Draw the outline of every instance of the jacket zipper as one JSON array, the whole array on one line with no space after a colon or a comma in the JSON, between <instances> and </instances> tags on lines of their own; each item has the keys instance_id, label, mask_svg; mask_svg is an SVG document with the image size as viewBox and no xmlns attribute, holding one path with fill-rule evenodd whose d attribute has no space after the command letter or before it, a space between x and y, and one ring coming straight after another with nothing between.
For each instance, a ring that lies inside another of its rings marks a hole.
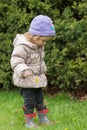
<instances>
[{"instance_id":1,"label":"jacket zipper","mask_svg":"<svg viewBox=\"0 0 87 130\"><path fill-rule=\"evenodd\" d=\"M42 47L38 47L38 51L40 56L40 70L39 74L41 74L42 67L41 66L41 57Z\"/></svg>"},{"instance_id":2,"label":"jacket zipper","mask_svg":"<svg viewBox=\"0 0 87 130\"><path fill-rule=\"evenodd\" d=\"M39 74L40 76L42 71L41 60L42 60L41 55L42 51L42 47L38 47L38 51L40 56L40 70ZM44 87L43 79L41 77L41 80Z\"/></svg>"}]
</instances>

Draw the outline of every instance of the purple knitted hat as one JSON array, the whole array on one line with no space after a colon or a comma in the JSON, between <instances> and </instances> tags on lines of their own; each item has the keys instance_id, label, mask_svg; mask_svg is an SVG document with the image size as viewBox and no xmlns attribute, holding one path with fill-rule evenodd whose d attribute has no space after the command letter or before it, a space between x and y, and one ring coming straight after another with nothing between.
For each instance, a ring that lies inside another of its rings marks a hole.
<instances>
[{"instance_id":1,"label":"purple knitted hat","mask_svg":"<svg viewBox=\"0 0 87 130\"><path fill-rule=\"evenodd\" d=\"M45 36L54 36L55 34L55 29L52 21L50 17L43 15L39 15L37 16L32 20L30 25L29 32L31 35Z\"/></svg>"}]
</instances>

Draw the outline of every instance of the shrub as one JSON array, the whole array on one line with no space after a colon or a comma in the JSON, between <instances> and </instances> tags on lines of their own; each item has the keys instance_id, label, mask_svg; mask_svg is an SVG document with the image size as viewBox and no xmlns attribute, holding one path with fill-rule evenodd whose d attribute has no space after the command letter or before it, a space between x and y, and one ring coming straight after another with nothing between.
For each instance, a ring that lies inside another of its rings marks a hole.
<instances>
[{"instance_id":1,"label":"shrub","mask_svg":"<svg viewBox=\"0 0 87 130\"><path fill-rule=\"evenodd\" d=\"M59 18L55 20L55 24L57 33L57 35L53 43L48 45L47 46L47 50L46 54L47 56L46 60L48 67L48 75L49 85L54 86L59 86L59 88L68 89L72 88L74 89L78 87L82 87L86 85L87 84L86 79L87 81L87 46L86 48L87 38L87 1L86 3L82 2L76 3L75 1L71 7L69 6L66 7ZM76 17L76 12L78 12L78 17ZM48 49L49 47L50 46L50 49ZM50 63L49 61L50 58Z\"/></svg>"},{"instance_id":2,"label":"shrub","mask_svg":"<svg viewBox=\"0 0 87 130\"><path fill-rule=\"evenodd\" d=\"M47 44L45 49L46 55L45 60L47 64L48 70L47 74L48 82L48 86L56 86L64 89L81 87L86 85L87 73L87 61L86 63L87 57L87 49L86 45L87 41L87 4L86 0L70 0L65 1L63 0L56 0L55 2L52 0L36 0L38 1L30 0L18 0L14 0L8 1L4 0L0 2L0 15L1 19L0 20L0 64L0 85L1 83L6 90L9 86L13 85L12 79L12 75L13 71L11 70L10 63L10 59L13 48L13 47L12 43L14 38L17 33L23 33L28 30L30 22L34 16L38 14L42 14L50 16L53 20L55 25L56 31L56 35L54 39Z\"/></svg>"}]
</instances>

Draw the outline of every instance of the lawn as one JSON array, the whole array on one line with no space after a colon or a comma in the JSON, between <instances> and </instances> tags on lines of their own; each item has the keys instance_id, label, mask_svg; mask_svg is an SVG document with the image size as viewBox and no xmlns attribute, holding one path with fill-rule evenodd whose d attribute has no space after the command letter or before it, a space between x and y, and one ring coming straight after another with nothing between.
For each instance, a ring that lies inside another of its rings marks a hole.
<instances>
[{"instance_id":1,"label":"lawn","mask_svg":"<svg viewBox=\"0 0 87 130\"><path fill-rule=\"evenodd\" d=\"M84 101L82 102L78 100L73 100L71 97L64 93L61 93L54 97L51 97L47 95L45 95L45 99L47 103L47 105L50 111L49 110L48 116L51 120L55 122L55 124L51 126L40 126L39 125L38 130L87 130L87 101ZM0 130L28 130L28 129L24 127L24 120L22 108L23 100L18 91L0 91ZM38 117L36 117L35 120L36 123L38 123Z\"/></svg>"}]
</instances>

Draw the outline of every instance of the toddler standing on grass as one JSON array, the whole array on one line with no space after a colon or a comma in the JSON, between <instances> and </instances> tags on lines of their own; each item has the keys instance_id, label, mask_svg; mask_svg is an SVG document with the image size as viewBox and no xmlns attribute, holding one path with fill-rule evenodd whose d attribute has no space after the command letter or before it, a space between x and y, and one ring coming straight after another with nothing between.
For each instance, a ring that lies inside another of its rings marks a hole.
<instances>
[{"instance_id":1,"label":"toddler standing on grass","mask_svg":"<svg viewBox=\"0 0 87 130\"><path fill-rule=\"evenodd\" d=\"M46 107L46 106L43 101L44 99L42 91L42 88L47 86L47 79L45 74L47 70L47 68L44 59L44 45L45 45L47 40L48 40L55 35L55 31L53 23L50 17L43 15L39 15L32 19L30 26L29 31L23 34L17 34L16 38L15 38L13 43L14 47L14 49L11 56L11 66L14 72L13 77L14 85L20 88L21 94L22 95L24 100L24 104L23 108L25 120L25 126L28 128L35 128L38 126L34 123L33 119L36 115L35 111L34 113L34 109L35 107L38 115L40 125L41 124L51 124L51 122L48 118L46 114L47 114L48 110Z\"/></svg>"}]
</instances>

